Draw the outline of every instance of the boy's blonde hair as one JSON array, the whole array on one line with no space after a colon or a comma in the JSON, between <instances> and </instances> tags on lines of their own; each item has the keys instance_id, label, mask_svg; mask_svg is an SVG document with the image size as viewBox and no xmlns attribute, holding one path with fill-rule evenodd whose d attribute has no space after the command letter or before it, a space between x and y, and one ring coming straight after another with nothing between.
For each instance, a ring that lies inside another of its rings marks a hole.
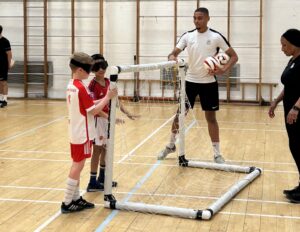
<instances>
[{"instance_id":1,"label":"boy's blonde hair","mask_svg":"<svg viewBox=\"0 0 300 232\"><path fill-rule=\"evenodd\" d=\"M92 58L92 57L85 53L81 52L74 52L70 58L70 61L73 60L77 62L82 64L86 64L92 66L94 62ZM72 72L74 72L80 67L70 62L69 65L70 69L71 67Z\"/></svg>"}]
</instances>

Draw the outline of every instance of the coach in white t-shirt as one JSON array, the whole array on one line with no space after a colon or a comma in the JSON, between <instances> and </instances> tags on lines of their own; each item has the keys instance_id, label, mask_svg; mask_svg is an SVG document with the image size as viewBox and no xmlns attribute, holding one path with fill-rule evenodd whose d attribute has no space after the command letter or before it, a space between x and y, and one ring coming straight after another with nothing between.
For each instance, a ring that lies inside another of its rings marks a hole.
<instances>
[{"instance_id":1,"label":"coach in white t-shirt","mask_svg":"<svg viewBox=\"0 0 300 232\"><path fill-rule=\"evenodd\" d=\"M228 70L237 62L238 58L237 54L223 35L207 26L209 20L210 20L208 8L200 7L194 11L194 23L196 27L195 29L187 32L182 35L173 51L169 54L168 59L171 60L177 60L177 56L185 49L187 50L189 67L187 71L186 82L186 92L191 108L193 108L196 97L199 96L202 109L205 113L205 115L208 125L208 129L212 144L214 155L214 161L217 163L224 163L225 161L221 154L220 149L219 129L217 120L216 119L216 111L219 110L219 102L218 85L215 75L222 75ZM216 55L220 50L224 51L231 59L222 67L218 67L214 70L207 71L204 66L204 61L207 57ZM158 156L158 159L163 159L170 153L175 152L176 148L175 146L176 136L178 133L178 115L177 113L172 125L172 132L169 144L166 147ZM179 164L183 166L187 166L188 160L187 161L183 155L179 159Z\"/></svg>"}]
</instances>

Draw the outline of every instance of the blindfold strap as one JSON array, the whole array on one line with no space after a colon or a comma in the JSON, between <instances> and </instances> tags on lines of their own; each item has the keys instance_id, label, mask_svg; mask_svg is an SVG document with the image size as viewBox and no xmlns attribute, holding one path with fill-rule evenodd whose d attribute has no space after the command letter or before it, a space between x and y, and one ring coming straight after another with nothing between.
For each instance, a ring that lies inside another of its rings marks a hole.
<instances>
[{"instance_id":1,"label":"blindfold strap","mask_svg":"<svg viewBox=\"0 0 300 232\"><path fill-rule=\"evenodd\" d=\"M71 58L70 63L76 66L77 67L79 67L86 71L88 73L90 73L92 68L92 65L88 64L85 64L77 61L73 59L72 60Z\"/></svg>"},{"instance_id":2,"label":"blindfold strap","mask_svg":"<svg viewBox=\"0 0 300 232\"><path fill-rule=\"evenodd\" d=\"M102 69L106 69L108 66L108 64L106 60L95 60L95 63L92 69L93 71L97 72L100 68Z\"/></svg>"}]
</instances>

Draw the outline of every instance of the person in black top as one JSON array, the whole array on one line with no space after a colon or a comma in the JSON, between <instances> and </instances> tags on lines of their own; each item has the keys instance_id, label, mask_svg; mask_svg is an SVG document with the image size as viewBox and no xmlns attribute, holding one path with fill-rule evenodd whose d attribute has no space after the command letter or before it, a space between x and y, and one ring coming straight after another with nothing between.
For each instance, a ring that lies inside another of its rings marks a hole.
<instances>
[{"instance_id":1,"label":"person in black top","mask_svg":"<svg viewBox=\"0 0 300 232\"><path fill-rule=\"evenodd\" d=\"M6 106L7 106L7 101L8 87L7 83L8 71L11 67L12 55L11 48L9 40L2 36L3 27L0 24L0 107L2 108Z\"/></svg>"},{"instance_id":2,"label":"person in black top","mask_svg":"<svg viewBox=\"0 0 300 232\"><path fill-rule=\"evenodd\" d=\"M284 88L279 95L271 104L269 111L269 115L272 119L275 116L274 111L277 106L279 102L283 100L284 112L286 128L289 140L289 147L298 169L299 175L299 184L294 189L290 190L284 190L283 192L290 201L294 203L300 203L300 119L299 115L300 105L300 31L296 29L288 29L281 37L281 43L282 47L281 49L286 56L290 56L292 57L289 61L283 72L281 77L281 81L284 86Z\"/></svg>"}]
</instances>

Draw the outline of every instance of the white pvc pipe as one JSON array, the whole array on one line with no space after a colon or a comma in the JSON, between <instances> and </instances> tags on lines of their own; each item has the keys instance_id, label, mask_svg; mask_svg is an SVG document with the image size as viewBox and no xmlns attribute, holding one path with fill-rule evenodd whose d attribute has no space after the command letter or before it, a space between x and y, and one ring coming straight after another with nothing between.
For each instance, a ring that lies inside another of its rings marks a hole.
<instances>
[{"instance_id":1,"label":"white pvc pipe","mask_svg":"<svg viewBox=\"0 0 300 232\"><path fill-rule=\"evenodd\" d=\"M180 105L179 124L179 156L185 155L185 128L184 124L185 112L185 75L184 66L179 68L180 86L181 84L180 93Z\"/></svg>"},{"instance_id":2,"label":"white pvc pipe","mask_svg":"<svg viewBox=\"0 0 300 232\"><path fill-rule=\"evenodd\" d=\"M237 165L223 164L214 163L210 162L205 162L195 161L189 160L188 165L188 167L202 168L207 169L211 169L225 171L247 173L249 173L251 168Z\"/></svg>"},{"instance_id":3,"label":"white pvc pipe","mask_svg":"<svg viewBox=\"0 0 300 232\"><path fill-rule=\"evenodd\" d=\"M182 60L178 60L178 62L176 61L169 61L157 63L144 64L130 65L123 65L112 68L112 72L116 72L117 69L120 72L118 73L135 72L146 71L155 70L168 67L172 67L178 65L183 65L184 63L184 61Z\"/></svg>"},{"instance_id":4,"label":"white pvc pipe","mask_svg":"<svg viewBox=\"0 0 300 232\"><path fill-rule=\"evenodd\" d=\"M191 219L198 219L209 220L225 205L239 192L249 184L261 174L261 170L257 167L256 169L239 181L234 185L223 195L216 201L205 210L199 210L167 206L138 203L129 202L123 203L119 202L115 202L113 208L121 210L133 211L138 212L146 213L159 214L179 217ZM107 208L111 208L111 202L105 202L104 206Z\"/></svg>"},{"instance_id":5,"label":"white pvc pipe","mask_svg":"<svg viewBox=\"0 0 300 232\"><path fill-rule=\"evenodd\" d=\"M123 210L139 212L145 213L160 214L165 215L174 216L191 219L196 219L198 210L184 208L165 206L140 203L126 202L127 203L116 202L115 207L116 209ZM106 201L104 205L106 208L110 208L110 203Z\"/></svg>"},{"instance_id":6,"label":"white pvc pipe","mask_svg":"<svg viewBox=\"0 0 300 232\"><path fill-rule=\"evenodd\" d=\"M209 210L210 208L213 212L213 214L215 214L226 204L239 192L245 187L249 184L261 174L261 170L258 168L257 167L254 171L247 175L242 179L240 180L229 189L225 194L221 196L218 200L208 207Z\"/></svg>"},{"instance_id":7,"label":"white pvc pipe","mask_svg":"<svg viewBox=\"0 0 300 232\"><path fill-rule=\"evenodd\" d=\"M106 168L105 169L105 176L104 191L104 195L111 195L112 193L112 185L113 171L114 145L115 129L116 109L117 97L115 97L111 99L110 104L109 126L108 131L109 135L108 137L106 154L105 159ZM110 89L113 89L117 87L115 82L110 81Z\"/></svg>"}]
</instances>

